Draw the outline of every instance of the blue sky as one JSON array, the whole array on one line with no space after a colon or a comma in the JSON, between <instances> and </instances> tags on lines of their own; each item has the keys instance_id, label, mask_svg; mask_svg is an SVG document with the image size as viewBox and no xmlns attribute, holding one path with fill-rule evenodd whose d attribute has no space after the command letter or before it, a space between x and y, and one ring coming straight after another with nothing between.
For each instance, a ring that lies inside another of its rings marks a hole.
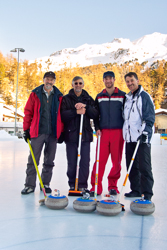
<instances>
[{"instance_id":1,"label":"blue sky","mask_svg":"<svg viewBox=\"0 0 167 250\"><path fill-rule=\"evenodd\" d=\"M132 41L150 33L157 32L167 34L167 0L108 0L21 0L0 0L0 51L6 56L14 47L23 47L26 52L20 54L20 59L33 59L45 56L49 56L52 52L66 48L77 47L85 43L92 44L99 44L107 42L111 42L114 38L128 38Z\"/></svg>"}]
</instances>

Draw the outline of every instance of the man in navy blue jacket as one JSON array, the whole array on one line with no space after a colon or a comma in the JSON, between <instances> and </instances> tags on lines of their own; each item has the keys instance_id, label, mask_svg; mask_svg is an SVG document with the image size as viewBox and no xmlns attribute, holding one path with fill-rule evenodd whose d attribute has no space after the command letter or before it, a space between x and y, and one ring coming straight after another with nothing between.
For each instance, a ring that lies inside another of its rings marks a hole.
<instances>
[{"instance_id":1,"label":"man in navy blue jacket","mask_svg":"<svg viewBox=\"0 0 167 250\"><path fill-rule=\"evenodd\" d=\"M108 190L111 195L115 195L119 192L117 186L117 182L120 176L122 155L124 141L122 135L123 119L122 115L123 103L125 97L125 93L114 86L115 79L115 75L113 71L108 71L103 74L103 81L106 88L102 92L97 95L95 102L99 110L99 117L95 121L95 127L97 136L101 134L100 151L99 165L98 184L98 188L97 193L100 195L102 192L102 179L104 174L105 166L107 162L109 156L111 153L112 166L111 170L108 176ZM91 179L92 188L91 189L91 196L95 195L94 194L95 184L95 177L96 163L95 161L93 168Z\"/></svg>"}]
</instances>

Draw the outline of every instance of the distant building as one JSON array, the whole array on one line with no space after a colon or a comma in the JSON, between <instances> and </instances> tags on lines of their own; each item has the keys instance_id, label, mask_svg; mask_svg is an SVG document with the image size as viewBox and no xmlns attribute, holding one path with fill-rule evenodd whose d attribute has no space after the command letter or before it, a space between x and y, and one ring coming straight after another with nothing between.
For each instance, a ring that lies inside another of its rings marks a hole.
<instances>
[{"instance_id":1,"label":"distant building","mask_svg":"<svg viewBox=\"0 0 167 250\"><path fill-rule=\"evenodd\" d=\"M1 98L0 101L0 122L2 121L7 122L11 122L15 121L15 108L13 106L7 105L5 103ZM17 113L16 120L19 122L23 122L24 113L22 112L18 109L17 108Z\"/></svg>"},{"instance_id":2,"label":"distant building","mask_svg":"<svg viewBox=\"0 0 167 250\"><path fill-rule=\"evenodd\" d=\"M155 132L163 134L161 133L163 133L167 134L167 109L159 109L155 110Z\"/></svg>"},{"instance_id":3,"label":"distant building","mask_svg":"<svg viewBox=\"0 0 167 250\"><path fill-rule=\"evenodd\" d=\"M6 105L4 101L0 98L0 130L2 129L8 132L9 133L14 133L15 119L15 108L13 106L7 105ZM19 110L17 110L16 121L16 132L23 132L23 121L24 113Z\"/></svg>"}]
</instances>

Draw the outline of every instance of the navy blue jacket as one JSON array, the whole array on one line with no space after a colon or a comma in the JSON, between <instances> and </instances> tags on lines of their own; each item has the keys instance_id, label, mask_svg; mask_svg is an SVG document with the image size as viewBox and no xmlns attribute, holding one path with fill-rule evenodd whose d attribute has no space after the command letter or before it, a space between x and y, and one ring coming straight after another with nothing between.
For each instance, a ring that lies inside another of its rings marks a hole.
<instances>
[{"instance_id":1,"label":"navy blue jacket","mask_svg":"<svg viewBox=\"0 0 167 250\"><path fill-rule=\"evenodd\" d=\"M100 113L99 119L96 119L95 122L95 127L96 131L100 129L122 129L123 125L123 118L122 114L123 110L123 103L125 96L126 93L120 90L116 87L112 95L110 96L106 90L105 88L101 93L100 92L97 96L95 102L99 110L99 115Z\"/></svg>"}]
</instances>

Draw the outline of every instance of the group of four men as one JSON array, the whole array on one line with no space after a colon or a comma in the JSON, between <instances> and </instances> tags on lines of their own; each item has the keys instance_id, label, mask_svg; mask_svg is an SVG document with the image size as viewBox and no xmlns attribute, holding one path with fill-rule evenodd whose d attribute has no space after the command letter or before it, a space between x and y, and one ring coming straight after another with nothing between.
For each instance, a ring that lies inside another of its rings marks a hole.
<instances>
[{"instance_id":1,"label":"group of four men","mask_svg":"<svg viewBox=\"0 0 167 250\"><path fill-rule=\"evenodd\" d=\"M111 195L116 195L118 192L117 182L120 176L122 155L123 150L124 140L126 141L126 163L128 169L137 141L140 140L140 145L129 176L131 187L131 192L124 195L127 197L140 197L143 193L146 200L151 200L152 195L153 179L151 164L151 146L150 142L155 118L154 106L150 95L144 91L135 72L131 72L125 75L125 81L130 91L128 95L114 86L115 78L114 72L108 71L103 74L103 81L106 87L102 92L98 94L95 101L83 88L84 84L82 77L77 76L72 79L72 88L66 96L62 97L62 94L54 85L56 78L55 73L50 71L45 73L43 80L44 84L36 88L32 91L25 107L25 115L23 124L24 134L24 140L31 139L31 144L38 166L43 145L45 145L44 152L44 161L41 176L47 193L51 192L50 184L56 151L57 141L60 136L62 129L62 121L64 125L64 140L66 144L66 152L68 165L67 170L68 181L70 189L74 191L78 151L79 131L81 114L83 117L83 124L81 148L81 155L78 187L81 192L88 187L88 183L90 155L90 144L93 140L93 131L90 124L90 119L93 119L97 136L101 135L99 163L98 186L98 195L102 194L102 181L107 161L111 153L112 167L108 176L108 190ZM36 184L36 172L31 155L28 158L25 186L21 193L25 195L35 191ZM94 194L96 161L91 174L91 183L92 187L90 191L92 197Z\"/></svg>"}]
</instances>

